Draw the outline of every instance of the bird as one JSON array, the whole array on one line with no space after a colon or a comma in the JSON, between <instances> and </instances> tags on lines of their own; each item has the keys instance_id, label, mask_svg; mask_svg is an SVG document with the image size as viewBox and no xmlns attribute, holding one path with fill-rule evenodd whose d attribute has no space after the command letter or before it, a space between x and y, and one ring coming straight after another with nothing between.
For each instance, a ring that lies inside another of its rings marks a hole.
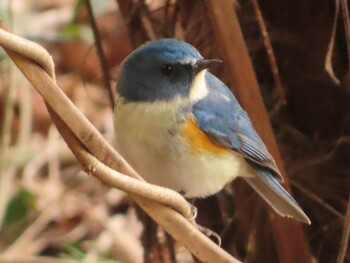
<instances>
[{"instance_id":1,"label":"bird","mask_svg":"<svg viewBox=\"0 0 350 263\"><path fill-rule=\"evenodd\" d=\"M117 95L114 111L114 146L126 160L147 182L172 189L180 193L186 198L203 198L217 193L227 184L237 177L242 177L280 216L292 218L310 224L310 220L295 200L282 186L283 179L274 159L254 128L249 117L228 87L208 70L218 65L223 61L216 59L205 59L195 47L184 41L171 38L165 38L147 42L136 49L123 60L117 79Z\"/></svg>"}]
</instances>

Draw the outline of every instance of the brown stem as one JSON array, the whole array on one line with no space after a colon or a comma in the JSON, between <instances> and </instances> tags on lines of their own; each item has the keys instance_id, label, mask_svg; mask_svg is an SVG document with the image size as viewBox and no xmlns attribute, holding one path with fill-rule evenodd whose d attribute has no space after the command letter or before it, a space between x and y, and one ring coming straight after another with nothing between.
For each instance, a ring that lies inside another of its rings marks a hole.
<instances>
[{"instance_id":1,"label":"brown stem","mask_svg":"<svg viewBox=\"0 0 350 263\"><path fill-rule=\"evenodd\" d=\"M112 106L113 109L115 105L114 99L113 92L111 88L109 71L106 60L101 41L100 33L98 28L94 17L90 0L85 0L85 4L88 12L91 26L92 27L96 45L97 50L103 77L104 86L108 93L111 106Z\"/></svg>"},{"instance_id":2,"label":"brown stem","mask_svg":"<svg viewBox=\"0 0 350 263\"><path fill-rule=\"evenodd\" d=\"M267 54L267 55L271 69L275 84L276 92L276 93L279 98L279 101L281 105L286 104L286 99L284 90L280 76L276 59L273 49L272 45L267 29L261 10L259 6L258 0L252 0L253 7L256 15L257 20L261 33L263 41Z\"/></svg>"},{"instance_id":3,"label":"brown stem","mask_svg":"<svg viewBox=\"0 0 350 263\"><path fill-rule=\"evenodd\" d=\"M345 30L346 42L347 46L348 64L349 69L348 69L350 72L350 21L348 7L348 1L346 0L341 0L342 10L343 21Z\"/></svg>"}]
</instances>

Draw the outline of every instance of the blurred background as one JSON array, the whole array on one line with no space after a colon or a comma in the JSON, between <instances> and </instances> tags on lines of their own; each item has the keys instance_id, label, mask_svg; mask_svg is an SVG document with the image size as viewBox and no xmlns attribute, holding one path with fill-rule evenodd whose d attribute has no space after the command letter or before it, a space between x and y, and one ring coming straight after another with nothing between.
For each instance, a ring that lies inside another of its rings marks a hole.
<instances>
[{"instance_id":1,"label":"blurred background","mask_svg":"<svg viewBox=\"0 0 350 263\"><path fill-rule=\"evenodd\" d=\"M279 223L277 229L271 212L260 198L239 180L213 197L194 201L199 210L198 223L213 230L221 235L224 249L244 262L287 262L288 256L300 253L298 262L350 262L350 253L347 248L350 228L349 194L350 190L350 29L348 4L346 0L282 0L278 1L236 0L205 1L165 0L91 0L90 4L81 0L1 0L0 5L0 17L15 34L39 43L47 49L54 59L58 85L98 129L109 142L113 143L113 128L110 89L115 93L116 81L121 62L133 49L146 41L164 37L174 37L188 41L200 50L204 57L223 59L223 65L214 72L237 92L249 88L238 86L233 82L223 50L238 48L236 44L218 40L215 27L219 20L226 21L227 30L236 30L226 17L215 18L211 9L225 2L237 15L249 55L271 123L285 167L293 195L312 221L312 226L293 224L299 231L297 235L289 228L290 223ZM193 262L191 255L135 207L131 199L122 191L111 189L84 173L52 123L42 98L11 62L4 51L0 48L0 262ZM280 238L287 235L291 239L286 247ZM252 119L255 105L250 105ZM98 49L96 43L102 47L103 55Z\"/></svg>"}]
</instances>

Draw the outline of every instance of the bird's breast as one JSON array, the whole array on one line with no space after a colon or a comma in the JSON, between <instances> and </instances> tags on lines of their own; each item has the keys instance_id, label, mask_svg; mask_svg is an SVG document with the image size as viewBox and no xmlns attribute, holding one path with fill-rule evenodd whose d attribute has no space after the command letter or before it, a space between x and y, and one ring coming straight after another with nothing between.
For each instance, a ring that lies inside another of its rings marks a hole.
<instances>
[{"instance_id":1,"label":"bird's breast","mask_svg":"<svg viewBox=\"0 0 350 263\"><path fill-rule=\"evenodd\" d=\"M161 155L170 154L169 151L175 151L177 147L181 145L179 138L179 132L181 127L185 122L188 114L185 109L185 102L179 98L177 98L172 101L162 102L131 102L125 103L121 100L117 101L117 105L114 114L116 144L124 144L123 141L127 140L131 140L145 146L149 147L149 151L157 152Z\"/></svg>"},{"instance_id":2,"label":"bird's breast","mask_svg":"<svg viewBox=\"0 0 350 263\"><path fill-rule=\"evenodd\" d=\"M210 195L218 191L229 181L237 176L242 163L242 158L229 150L214 143L207 136L197 125L191 111L186 110L186 104L181 100L157 104L139 103L117 103L114 116L115 128L115 145L117 149L128 162L149 182L185 193L185 197L197 197Z\"/></svg>"}]
</instances>

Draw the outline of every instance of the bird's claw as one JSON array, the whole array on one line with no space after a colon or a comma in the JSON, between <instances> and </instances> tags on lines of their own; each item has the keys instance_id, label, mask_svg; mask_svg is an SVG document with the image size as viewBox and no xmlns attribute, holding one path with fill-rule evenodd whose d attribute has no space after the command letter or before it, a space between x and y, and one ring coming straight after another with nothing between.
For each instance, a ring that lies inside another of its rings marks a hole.
<instances>
[{"instance_id":1,"label":"bird's claw","mask_svg":"<svg viewBox=\"0 0 350 263\"><path fill-rule=\"evenodd\" d=\"M191 208L192 216L189 218L188 219L189 221L193 221L197 218L198 212L198 208L192 204L190 204Z\"/></svg>"},{"instance_id":2,"label":"bird's claw","mask_svg":"<svg viewBox=\"0 0 350 263\"><path fill-rule=\"evenodd\" d=\"M216 242L219 247L221 247L221 239L220 235L210 229L197 224L197 228L204 234L208 237L214 237L214 240L215 238L217 242Z\"/></svg>"}]
</instances>

